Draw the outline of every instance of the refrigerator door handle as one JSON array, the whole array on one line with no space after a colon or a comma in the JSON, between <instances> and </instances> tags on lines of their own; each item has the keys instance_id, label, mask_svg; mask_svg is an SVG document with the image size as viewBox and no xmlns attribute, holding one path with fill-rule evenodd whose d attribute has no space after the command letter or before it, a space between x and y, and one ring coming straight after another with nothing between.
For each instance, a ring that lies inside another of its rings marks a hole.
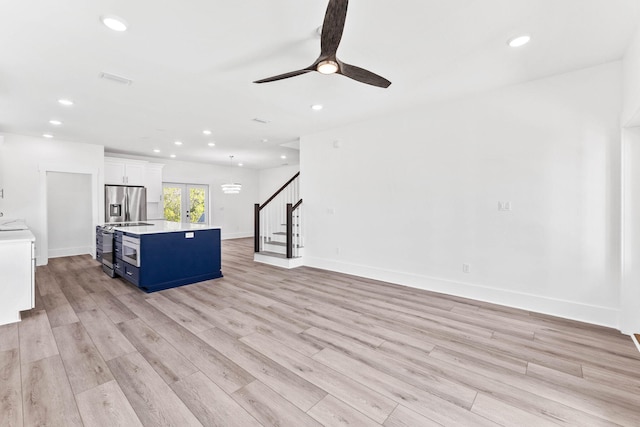
<instances>
[{"instance_id":1,"label":"refrigerator door handle","mask_svg":"<svg viewBox=\"0 0 640 427\"><path fill-rule=\"evenodd\" d=\"M126 222L131 221L130 218L130 208L129 204L130 204L129 192L127 191L125 191L125 195L124 214L124 221Z\"/></svg>"}]
</instances>

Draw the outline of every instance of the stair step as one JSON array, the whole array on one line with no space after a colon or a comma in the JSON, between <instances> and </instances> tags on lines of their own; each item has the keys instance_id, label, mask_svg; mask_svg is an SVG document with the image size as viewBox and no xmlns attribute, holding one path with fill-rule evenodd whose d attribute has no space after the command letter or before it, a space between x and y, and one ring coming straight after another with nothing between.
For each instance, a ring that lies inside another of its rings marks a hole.
<instances>
[{"instance_id":1,"label":"stair step","mask_svg":"<svg viewBox=\"0 0 640 427\"><path fill-rule=\"evenodd\" d=\"M286 242L268 241L263 243L267 245L282 246L282 247L286 246ZM292 246L299 248L303 248L303 246L295 245Z\"/></svg>"},{"instance_id":2,"label":"stair step","mask_svg":"<svg viewBox=\"0 0 640 427\"><path fill-rule=\"evenodd\" d=\"M289 269L300 267L304 265L303 259L302 257L286 258L285 255L274 253L267 251L262 251L254 254L254 261L278 267Z\"/></svg>"},{"instance_id":3,"label":"stair step","mask_svg":"<svg viewBox=\"0 0 640 427\"><path fill-rule=\"evenodd\" d=\"M285 254L282 254L269 251L260 251L259 254L283 259L287 259ZM293 257L293 259L300 258L302 257Z\"/></svg>"}]
</instances>

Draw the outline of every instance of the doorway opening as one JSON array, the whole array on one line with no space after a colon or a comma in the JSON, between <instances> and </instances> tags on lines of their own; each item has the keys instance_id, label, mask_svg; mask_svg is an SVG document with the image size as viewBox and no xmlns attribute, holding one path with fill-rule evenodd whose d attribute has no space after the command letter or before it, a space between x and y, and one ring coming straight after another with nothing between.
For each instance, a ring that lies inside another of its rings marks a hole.
<instances>
[{"instance_id":1,"label":"doorway opening","mask_svg":"<svg viewBox=\"0 0 640 427\"><path fill-rule=\"evenodd\" d=\"M92 254L93 230L93 209L92 178L90 174L60 172L46 171L46 177L47 223L48 237L47 241L48 257L53 258L88 254Z\"/></svg>"},{"instance_id":2,"label":"doorway opening","mask_svg":"<svg viewBox=\"0 0 640 427\"><path fill-rule=\"evenodd\" d=\"M163 183L164 220L183 223L209 224L209 194L208 185L171 183Z\"/></svg>"}]
</instances>

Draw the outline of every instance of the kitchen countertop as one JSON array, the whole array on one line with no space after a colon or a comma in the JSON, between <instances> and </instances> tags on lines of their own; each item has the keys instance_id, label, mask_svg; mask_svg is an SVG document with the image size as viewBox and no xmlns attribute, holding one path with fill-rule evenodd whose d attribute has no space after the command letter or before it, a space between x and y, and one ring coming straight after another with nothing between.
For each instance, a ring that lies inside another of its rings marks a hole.
<instances>
[{"instance_id":1,"label":"kitchen countertop","mask_svg":"<svg viewBox=\"0 0 640 427\"><path fill-rule=\"evenodd\" d=\"M139 235L146 234L166 233L188 231L220 229L220 227L201 224L186 224L161 220L149 220L145 221L139 221L141 222L153 224L148 226L134 226L130 227L124 226L118 226L114 227L114 230L125 232L129 234Z\"/></svg>"},{"instance_id":2,"label":"kitchen countertop","mask_svg":"<svg viewBox=\"0 0 640 427\"><path fill-rule=\"evenodd\" d=\"M30 230L26 229L26 230L1 231L0 232L0 243L8 242L27 241L35 241L35 237Z\"/></svg>"}]
</instances>

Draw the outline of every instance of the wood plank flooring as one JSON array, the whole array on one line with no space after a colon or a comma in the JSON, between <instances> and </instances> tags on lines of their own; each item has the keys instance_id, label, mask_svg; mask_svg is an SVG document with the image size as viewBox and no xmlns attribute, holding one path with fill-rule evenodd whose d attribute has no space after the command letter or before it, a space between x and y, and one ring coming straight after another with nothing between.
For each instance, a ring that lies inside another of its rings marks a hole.
<instances>
[{"instance_id":1,"label":"wood plank flooring","mask_svg":"<svg viewBox=\"0 0 640 427\"><path fill-rule=\"evenodd\" d=\"M223 241L223 278L147 295L120 279L109 279L89 256L52 259L47 267L37 267L37 308L23 314L23 322L0 326L0 426L293 426L587 426L640 426L640 355L630 338L610 329L519 310L305 267L288 271L252 262L252 239Z\"/></svg>"}]
</instances>

